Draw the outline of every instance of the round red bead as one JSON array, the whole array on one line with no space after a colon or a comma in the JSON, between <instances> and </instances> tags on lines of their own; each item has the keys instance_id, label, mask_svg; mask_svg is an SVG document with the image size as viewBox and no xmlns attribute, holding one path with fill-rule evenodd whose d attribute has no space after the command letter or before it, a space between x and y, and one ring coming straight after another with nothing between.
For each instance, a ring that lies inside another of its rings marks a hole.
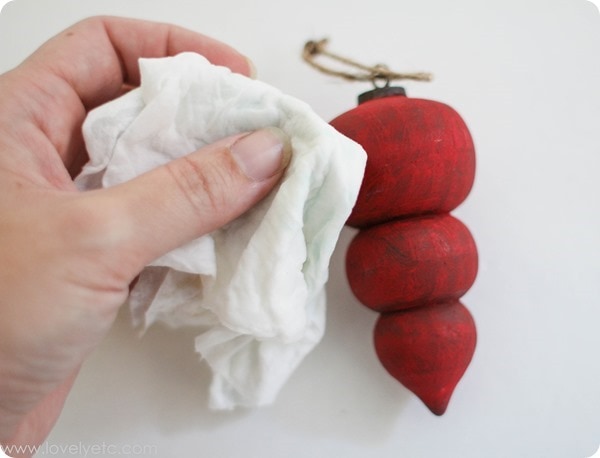
<instances>
[{"instance_id":1,"label":"round red bead","mask_svg":"<svg viewBox=\"0 0 600 458\"><path fill-rule=\"evenodd\" d=\"M478 257L475 243L470 232L462 222L448 214L441 214L393 221L361 230L350 243L346 256L346 268L348 281L354 294L361 303L370 308L380 312L385 312L459 298L467 292L474 282L478 267Z\"/></svg>"}]
</instances>

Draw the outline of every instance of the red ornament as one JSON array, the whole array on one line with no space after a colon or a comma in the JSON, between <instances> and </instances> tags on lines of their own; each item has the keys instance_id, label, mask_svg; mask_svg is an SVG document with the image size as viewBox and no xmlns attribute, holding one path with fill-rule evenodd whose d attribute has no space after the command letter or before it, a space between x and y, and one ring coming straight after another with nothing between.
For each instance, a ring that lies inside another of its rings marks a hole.
<instances>
[{"instance_id":1,"label":"red ornament","mask_svg":"<svg viewBox=\"0 0 600 458\"><path fill-rule=\"evenodd\" d=\"M374 330L374 339L377 355L388 372L419 397L437 415L443 414L456 385L471 361L476 341L476 328L470 313L458 300L473 284L477 271L477 250L471 234L461 222L448 214L466 198L474 182L475 154L471 136L464 122L453 109L439 102L405 97L404 89L385 86L359 96L359 106L335 118L331 123L338 131L361 144L367 153L366 171L356 204L346 224L361 229L348 248L346 266L349 283L356 297L365 305L382 313Z\"/></svg>"}]
</instances>

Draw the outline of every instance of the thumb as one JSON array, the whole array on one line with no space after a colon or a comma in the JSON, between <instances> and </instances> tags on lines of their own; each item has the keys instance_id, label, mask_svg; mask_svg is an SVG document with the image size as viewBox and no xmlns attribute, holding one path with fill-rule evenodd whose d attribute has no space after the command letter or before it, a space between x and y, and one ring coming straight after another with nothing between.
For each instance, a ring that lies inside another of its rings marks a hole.
<instances>
[{"instance_id":1,"label":"thumb","mask_svg":"<svg viewBox=\"0 0 600 458\"><path fill-rule=\"evenodd\" d=\"M246 134L229 137L155 169L130 181L103 191L109 199L108 204L115 209L122 220L125 237L119 237L120 251L129 255L120 258L133 260L134 276L150 262L171 250L224 225L241 215L266 196L279 180L291 157L290 139L279 128L266 128Z\"/></svg>"}]
</instances>

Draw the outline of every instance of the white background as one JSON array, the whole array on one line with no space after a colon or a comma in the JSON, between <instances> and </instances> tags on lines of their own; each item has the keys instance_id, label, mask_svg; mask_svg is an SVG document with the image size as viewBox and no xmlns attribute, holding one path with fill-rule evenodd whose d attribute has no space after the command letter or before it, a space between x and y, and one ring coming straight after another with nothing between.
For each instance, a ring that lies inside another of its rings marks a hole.
<instances>
[{"instance_id":1,"label":"white background","mask_svg":"<svg viewBox=\"0 0 600 458\"><path fill-rule=\"evenodd\" d=\"M173 22L226 41L255 60L259 78L307 102L326 120L354 107L356 94L369 89L368 84L342 82L316 72L301 61L299 54L305 40L330 36L332 49L368 64L385 63L399 71L425 70L435 73L434 83L405 83L409 95L445 101L459 111L472 131L478 154L477 179L470 198L454 212L473 231L480 253L480 274L464 301L476 319L479 335L477 351L444 416L437 418L381 368L372 349L371 332L376 315L358 304L347 287L343 267L344 252L353 232L345 229L332 262L327 331L323 341L293 376L273 406L256 410L215 413L206 409L209 374L193 353L193 332L155 328L139 341L123 312L108 339L86 363L49 442L53 444L154 444L159 457L309 457L454 458L502 457L587 458L597 450L600 439L600 139L600 19L597 8L585 0L505 0L492 3L479 0L307 0L294 2L281 0L156 1L126 0L88 1L15 0L4 8L0 16L0 72L12 68L47 38L84 16L105 13Z\"/></svg>"}]
</instances>

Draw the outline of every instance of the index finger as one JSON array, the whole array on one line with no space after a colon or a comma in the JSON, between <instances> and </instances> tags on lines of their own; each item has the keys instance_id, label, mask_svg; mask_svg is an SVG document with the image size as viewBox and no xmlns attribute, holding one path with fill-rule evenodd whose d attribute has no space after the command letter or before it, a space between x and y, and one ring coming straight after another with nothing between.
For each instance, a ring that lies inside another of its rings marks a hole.
<instances>
[{"instance_id":1,"label":"index finger","mask_svg":"<svg viewBox=\"0 0 600 458\"><path fill-rule=\"evenodd\" d=\"M248 59L228 45L206 36L174 25L117 17L94 17L82 21L67 29L44 44L30 59L31 63L40 65L67 82L75 91L86 108L90 109L117 96L124 84L137 86L139 82L138 58L143 57L164 57L187 51L192 51L203 55L213 64L227 66L233 71L247 75L251 74L252 68Z\"/></svg>"}]
</instances>

